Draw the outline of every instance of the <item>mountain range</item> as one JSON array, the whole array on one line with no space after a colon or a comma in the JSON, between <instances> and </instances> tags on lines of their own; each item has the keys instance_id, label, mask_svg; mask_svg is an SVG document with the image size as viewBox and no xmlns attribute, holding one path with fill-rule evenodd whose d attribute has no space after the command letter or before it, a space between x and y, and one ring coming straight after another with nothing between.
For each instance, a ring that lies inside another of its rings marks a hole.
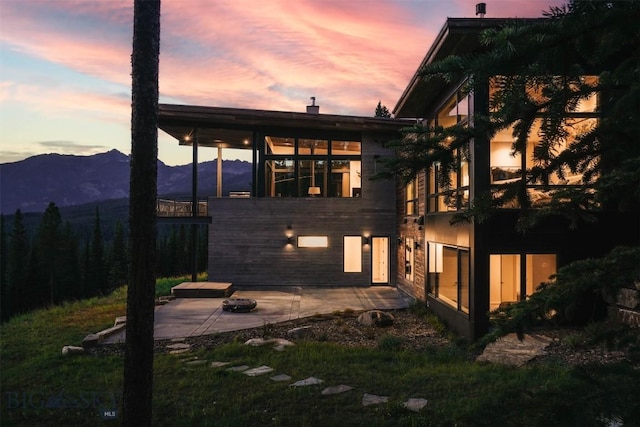
<instances>
[{"instance_id":1,"label":"mountain range","mask_svg":"<svg viewBox=\"0 0 640 427\"><path fill-rule=\"evenodd\" d=\"M20 161L0 164L0 213L13 215L18 208L23 212L43 212L51 201L59 207L65 207L116 199L129 199L130 157L116 149L107 152L89 156L50 154L36 155ZM157 169L157 189L158 197L190 197L192 192L192 165L169 166L158 160ZM223 160L223 195L227 195L230 191L251 191L252 171L251 163L239 160ZM217 160L198 163L198 196L210 196L216 194L217 180Z\"/></svg>"}]
</instances>

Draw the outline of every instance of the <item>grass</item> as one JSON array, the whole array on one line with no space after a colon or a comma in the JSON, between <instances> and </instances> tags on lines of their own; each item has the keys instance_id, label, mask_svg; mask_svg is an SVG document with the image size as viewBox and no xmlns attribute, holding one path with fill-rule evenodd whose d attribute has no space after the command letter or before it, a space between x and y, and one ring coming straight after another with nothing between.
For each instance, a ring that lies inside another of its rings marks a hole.
<instances>
[{"instance_id":1,"label":"grass","mask_svg":"<svg viewBox=\"0 0 640 427\"><path fill-rule=\"evenodd\" d=\"M154 426L374 426L596 426L617 420L625 426L639 425L640 409L637 400L640 390L640 371L624 364L582 367L558 366L551 364L519 368L472 362L458 346L421 352L402 350L396 337L382 337L376 349L348 348L328 342L303 341L279 353L269 346L251 347L238 342L185 355L156 355L154 363ZM114 318L125 313L126 290L121 288L109 296L70 304L17 317L1 326L1 373L2 402L0 426L111 426L120 424L123 359L119 356L61 356L61 346L79 344L85 335L112 325ZM290 387L290 382L273 382L268 375L253 377L209 366L214 361L227 361L232 365L271 366L276 374L284 373L292 377L291 382L313 376L325 380L320 386ZM389 396L389 403L364 407L361 400L364 393ZM428 399L428 405L417 414L402 406L411 397ZM325 397L321 392L326 386L351 385L355 390ZM116 419L102 419L102 411L115 409ZM205 361L202 365L189 366L184 362L187 357Z\"/></svg>"}]
</instances>

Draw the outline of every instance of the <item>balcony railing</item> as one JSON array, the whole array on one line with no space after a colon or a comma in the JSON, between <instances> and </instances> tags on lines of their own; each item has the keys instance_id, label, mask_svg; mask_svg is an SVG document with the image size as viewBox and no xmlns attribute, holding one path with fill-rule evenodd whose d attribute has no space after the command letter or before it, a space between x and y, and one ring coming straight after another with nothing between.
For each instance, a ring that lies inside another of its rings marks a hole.
<instances>
[{"instance_id":1,"label":"balcony railing","mask_svg":"<svg viewBox=\"0 0 640 427\"><path fill-rule=\"evenodd\" d=\"M189 217L194 216L192 211L193 203L191 200L181 199L157 199L157 205L156 209L158 217ZM206 200L197 200L197 213L195 216L208 216L208 204Z\"/></svg>"}]
</instances>

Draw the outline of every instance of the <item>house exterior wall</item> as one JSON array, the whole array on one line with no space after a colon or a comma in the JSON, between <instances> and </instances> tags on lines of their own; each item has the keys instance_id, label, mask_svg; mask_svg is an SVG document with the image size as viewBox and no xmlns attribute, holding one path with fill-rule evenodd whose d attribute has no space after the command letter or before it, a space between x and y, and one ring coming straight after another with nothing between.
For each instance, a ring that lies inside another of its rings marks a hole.
<instances>
[{"instance_id":1,"label":"house exterior wall","mask_svg":"<svg viewBox=\"0 0 640 427\"><path fill-rule=\"evenodd\" d=\"M420 301L426 301L425 274L426 270L425 239L425 225L419 222L424 219L425 205L425 173L420 173L417 178L418 186L417 192L418 196L417 212L412 215L406 215L405 200L405 185L398 180L396 186L397 209L398 213L396 226L398 238L395 242L398 266L396 281L398 287ZM407 278L405 272L405 266L408 261L406 247L408 239L414 243L411 253L413 257L413 274L412 278Z\"/></svg>"},{"instance_id":2,"label":"house exterior wall","mask_svg":"<svg viewBox=\"0 0 640 427\"><path fill-rule=\"evenodd\" d=\"M304 197L298 198L209 198L209 215L213 218L209 230L209 243L208 277L210 281L230 282L239 288L286 286L368 286L372 284L371 271L371 245L362 245L362 273L344 273L343 268L343 236L389 237L390 252L396 239L395 230L395 199L394 182L390 180L373 181L369 179L377 170L376 158L390 153L370 135L362 137L362 197L350 198ZM328 248L301 248L296 245L297 236L328 236ZM393 284L396 269L395 257L389 256L389 284ZM287 236L293 236L294 245L287 244Z\"/></svg>"}]
</instances>

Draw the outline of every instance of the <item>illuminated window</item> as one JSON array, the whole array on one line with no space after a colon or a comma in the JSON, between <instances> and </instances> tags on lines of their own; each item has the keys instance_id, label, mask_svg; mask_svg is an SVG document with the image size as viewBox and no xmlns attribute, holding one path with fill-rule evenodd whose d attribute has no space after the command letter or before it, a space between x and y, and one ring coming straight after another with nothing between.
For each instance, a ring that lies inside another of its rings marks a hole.
<instances>
[{"instance_id":1,"label":"illuminated window","mask_svg":"<svg viewBox=\"0 0 640 427\"><path fill-rule=\"evenodd\" d=\"M490 309L495 310L502 303L511 303L524 299L534 293L540 284L549 280L552 275L556 274L556 254L525 254L525 265L521 264L523 257L519 254L490 254ZM522 274L524 270L524 290L522 286Z\"/></svg>"},{"instance_id":2,"label":"illuminated window","mask_svg":"<svg viewBox=\"0 0 640 427\"><path fill-rule=\"evenodd\" d=\"M305 248L324 248L328 247L328 236L298 236L298 247Z\"/></svg>"},{"instance_id":3,"label":"illuminated window","mask_svg":"<svg viewBox=\"0 0 640 427\"><path fill-rule=\"evenodd\" d=\"M433 242L427 242L428 269L427 284L429 293L445 303L464 313L469 314L470 288L470 261L468 248L458 248Z\"/></svg>"},{"instance_id":4,"label":"illuminated window","mask_svg":"<svg viewBox=\"0 0 640 427\"><path fill-rule=\"evenodd\" d=\"M265 196L273 197L361 197L361 141L359 141L266 136L265 141Z\"/></svg>"},{"instance_id":5,"label":"illuminated window","mask_svg":"<svg viewBox=\"0 0 640 427\"><path fill-rule=\"evenodd\" d=\"M416 178L406 184L405 189L405 215L416 215L418 210L418 179Z\"/></svg>"},{"instance_id":6,"label":"illuminated window","mask_svg":"<svg viewBox=\"0 0 640 427\"><path fill-rule=\"evenodd\" d=\"M598 98L595 92L588 93L597 83L597 77L589 76L568 78L564 77L549 76L539 80L535 80L522 88L531 103L543 104L549 100L546 88L551 86L554 91L561 91L566 94L574 94L574 102L568 103L567 114L558 125L560 137L552 140L545 137L549 132L545 128L542 117L545 108L540 110L540 118L534 120L528 135L525 148L516 151L514 130L511 126L496 133L490 143L490 184L495 185L507 185L521 180L523 171L530 170L534 167L544 170L583 135L589 133L597 126L598 116ZM568 164L563 164L534 180L527 182L527 193L532 206L548 204L552 199L553 193L567 186L585 185L590 186L590 182L584 182L582 173L572 171ZM505 83L509 78L497 76L490 81L490 96L492 100L492 110L496 111L501 107L499 95ZM507 200L501 207L508 208L519 208L518 200ZM496 186L493 191L497 197L504 194L504 190Z\"/></svg>"},{"instance_id":7,"label":"illuminated window","mask_svg":"<svg viewBox=\"0 0 640 427\"><path fill-rule=\"evenodd\" d=\"M344 236L344 273L353 272L362 272L362 236Z\"/></svg>"},{"instance_id":8,"label":"illuminated window","mask_svg":"<svg viewBox=\"0 0 640 427\"><path fill-rule=\"evenodd\" d=\"M428 212L442 212L455 211L467 208L469 203L470 176L469 171L469 151L467 147L455 151L454 155L455 163L449 174L450 185L447 189L440 179L442 171L442 165L438 163L431 164L427 171L427 195L426 206ZM436 113L434 125L439 127L448 128L456 125L461 126L466 126L469 120L469 105L472 99L469 94L460 90L453 94Z\"/></svg>"}]
</instances>

